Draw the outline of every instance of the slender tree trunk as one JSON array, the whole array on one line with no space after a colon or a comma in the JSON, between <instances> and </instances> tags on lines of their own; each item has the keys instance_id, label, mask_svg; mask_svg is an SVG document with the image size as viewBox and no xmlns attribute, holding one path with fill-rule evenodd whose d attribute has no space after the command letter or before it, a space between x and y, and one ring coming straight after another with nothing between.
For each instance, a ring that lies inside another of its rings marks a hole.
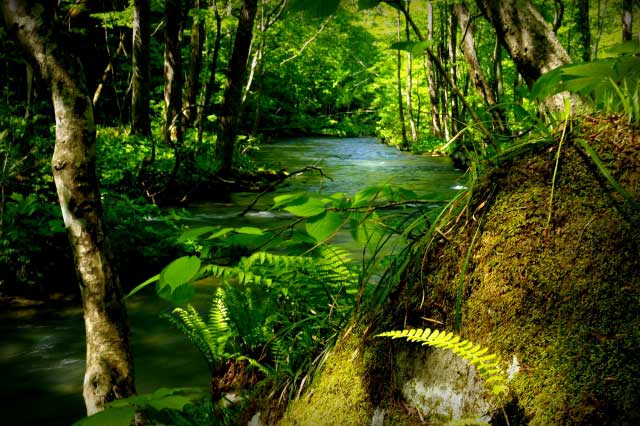
<instances>
[{"instance_id":1,"label":"slender tree trunk","mask_svg":"<svg viewBox=\"0 0 640 426\"><path fill-rule=\"evenodd\" d=\"M401 128L401 147L405 149L408 145L407 133L404 114L404 108L402 90L402 80L401 76L402 62L401 50L397 50L397 92L398 106L399 120ZM397 17L397 41L401 40L400 33L401 35L401 26L400 13L398 10Z\"/></svg>"},{"instance_id":2,"label":"slender tree trunk","mask_svg":"<svg viewBox=\"0 0 640 426\"><path fill-rule=\"evenodd\" d=\"M413 88L412 69L412 56L410 52L407 52L407 91L406 95L407 113L407 117L409 122L411 133L411 140L415 143L418 139L418 131L414 117L412 97ZM408 21L405 20L406 41L410 41L410 29ZM406 4L407 12L409 12L410 4L410 0L407 0Z\"/></svg>"},{"instance_id":3,"label":"slender tree trunk","mask_svg":"<svg viewBox=\"0 0 640 426\"><path fill-rule=\"evenodd\" d=\"M591 56L593 60L597 59L599 43L601 39L604 27L605 16L607 5L607 0L598 0L597 13L597 33L593 44Z\"/></svg>"},{"instance_id":4,"label":"slender tree trunk","mask_svg":"<svg viewBox=\"0 0 640 426\"><path fill-rule=\"evenodd\" d=\"M569 56L560 44L555 34L529 0L507 0L499 2L488 0L475 0L478 6L494 28L501 42L509 52L517 68L529 87L543 74L550 70L571 62ZM548 107L559 109L563 108L563 100L567 95L561 94L550 98L547 103Z\"/></svg>"},{"instance_id":5,"label":"slender tree trunk","mask_svg":"<svg viewBox=\"0 0 640 426\"><path fill-rule=\"evenodd\" d=\"M561 26L563 20L565 7L562 0L554 0L554 8L553 29L553 33L556 34Z\"/></svg>"},{"instance_id":6,"label":"slender tree trunk","mask_svg":"<svg viewBox=\"0 0 640 426\"><path fill-rule=\"evenodd\" d=\"M487 105L493 108L491 111L494 123L494 127L504 132L504 119L500 111L496 106L497 102L494 92L487 80L481 67L477 54L474 41L474 31L469 12L467 8L462 2L454 6L454 11L457 17L461 32L461 44L464 55L470 71L469 75L475 86L478 92Z\"/></svg>"},{"instance_id":7,"label":"slender tree trunk","mask_svg":"<svg viewBox=\"0 0 640 426\"><path fill-rule=\"evenodd\" d=\"M92 99L92 103L95 108L105 84L108 80L109 76L113 74L114 69L114 65L121 54L124 50L125 33L121 31L118 46L112 58L110 58L108 63L104 70L99 83L96 88Z\"/></svg>"},{"instance_id":8,"label":"slender tree trunk","mask_svg":"<svg viewBox=\"0 0 640 426\"><path fill-rule=\"evenodd\" d=\"M585 63L591 60L591 41L589 17L589 0L577 0L577 9L578 9L576 22L580 36L580 43L583 50L582 53L582 58Z\"/></svg>"},{"instance_id":9,"label":"slender tree trunk","mask_svg":"<svg viewBox=\"0 0 640 426\"><path fill-rule=\"evenodd\" d=\"M216 26L215 37L211 54L209 55L211 58L208 69L209 73L209 78L204 87L204 94L202 104L198 109L198 121L197 125L198 131L198 146L202 143L203 132L204 128L204 119L210 110L210 106L209 106L216 83L216 76L218 59L221 45L222 35L222 17L217 5L216 0L212 0L212 7L214 11Z\"/></svg>"},{"instance_id":10,"label":"slender tree trunk","mask_svg":"<svg viewBox=\"0 0 640 426\"><path fill-rule=\"evenodd\" d=\"M183 84L181 50L182 31L183 19L182 0L165 0L164 57L164 98L165 106L164 110L163 131L165 143L173 146L174 139L177 145L181 144L183 136L182 133L182 91Z\"/></svg>"},{"instance_id":11,"label":"slender tree trunk","mask_svg":"<svg viewBox=\"0 0 640 426\"><path fill-rule=\"evenodd\" d=\"M502 63L502 47L500 41L497 36L492 55L493 65L493 90L496 98L496 102L500 102L504 95L504 77Z\"/></svg>"},{"instance_id":12,"label":"slender tree trunk","mask_svg":"<svg viewBox=\"0 0 640 426\"><path fill-rule=\"evenodd\" d=\"M195 11L192 24L190 46L190 55L189 70L185 85L184 108L184 126L188 127L197 115L196 104L200 86L200 74L202 63L202 52L204 35L205 31L204 26L204 20L200 16L200 0L194 0L193 8Z\"/></svg>"},{"instance_id":13,"label":"slender tree trunk","mask_svg":"<svg viewBox=\"0 0 640 426\"><path fill-rule=\"evenodd\" d=\"M633 0L622 0L622 41L628 41L632 40L633 34L632 30L633 16Z\"/></svg>"},{"instance_id":14,"label":"slender tree trunk","mask_svg":"<svg viewBox=\"0 0 640 426\"><path fill-rule=\"evenodd\" d=\"M434 65L429 55L426 55L426 62L428 69L428 87L430 102L433 133L435 137L442 137L442 132L440 122L440 117L438 109L439 100L438 99L437 80ZM433 42L433 6L430 0L427 5L428 21L428 40Z\"/></svg>"},{"instance_id":15,"label":"slender tree trunk","mask_svg":"<svg viewBox=\"0 0 640 426\"><path fill-rule=\"evenodd\" d=\"M132 70L132 86L131 133L146 136L151 135L149 109L149 82L150 78L149 63L150 21L150 3L146 0L134 0L133 29Z\"/></svg>"},{"instance_id":16,"label":"slender tree trunk","mask_svg":"<svg viewBox=\"0 0 640 426\"><path fill-rule=\"evenodd\" d=\"M252 38L254 21L257 10L257 0L244 0L240 13L233 49L228 70L223 104L220 116L218 138L216 142L216 158L221 162L220 175L228 175L232 166L233 152L242 105L241 100L243 84Z\"/></svg>"},{"instance_id":17,"label":"slender tree trunk","mask_svg":"<svg viewBox=\"0 0 640 426\"><path fill-rule=\"evenodd\" d=\"M449 20L448 27L449 31L448 54L450 64L449 67L449 77L450 81L457 81L457 67L456 63L457 59L457 29L458 25L456 16L451 7L447 7L447 11L449 16ZM458 98L452 92L450 98L451 132L451 136L455 136L459 132L460 117L458 105Z\"/></svg>"},{"instance_id":18,"label":"slender tree trunk","mask_svg":"<svg viewBox=\"0 0 640 426\"><path fill-rule=\"evenodd\" d=\"M92 106L80 63L63 44L62 38L57 40L42 4L33 4L26 0L3 0L1 4L5 22L51 89L56 123L56 141L52 162L53 174L64 221L75 260L83 303L87 350L83 393L88 415L101 411L106 403L135 393L132 359L129 348L127 317L117 276L112 270L102 218L102 208L95 166L95 130Z\"/></svg>"}]
</instances>

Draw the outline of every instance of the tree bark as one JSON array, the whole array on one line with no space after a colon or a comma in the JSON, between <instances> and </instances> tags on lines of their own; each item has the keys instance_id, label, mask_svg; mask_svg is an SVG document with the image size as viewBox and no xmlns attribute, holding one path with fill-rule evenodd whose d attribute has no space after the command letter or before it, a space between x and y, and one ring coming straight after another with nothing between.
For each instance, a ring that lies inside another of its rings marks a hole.
<instances>
[{"instance_id":1,"label":"tree bark","mask_svg":"<svg viewBox=\"0 0 640 426\"><path fill-rule=\"evenodd\" d=\"M543 74L553 69L571 62L570 58L547 23L529 0L507 0L499 2L488 0L476 0L477 5L496 31L498 37L511 56L517 68L529 87ZM564 95L560 94L548 99L547 105L552 108L562 108Z\"/></svg>"},{"instance_id":2,"label":"tree bark","mask_svg":"<svg viewBox=\"0 0 640 426\"><path fill-rule=\"evenodd\" d=\"M221 162L220 175L229 175L232 166L233 152L242 104L241 100L244 76L246 71L248 57L252 39L254 21L257 10L257 0L244 0L241 9L232 53L227 74L227 83L225 87L224 99L219 122L218 138L216 142L216 159Z\"/></svg>"},{"instance_id":3,"label":"tree bark","mask_svg":"<svg viewBox=\"0 0 640 426\"><path fill-rule=\"evenodd\" d=\"M149 63L150 21L150 8L149 1L145 0L134 0L133 29L132 68L132 102L131 133L146 136L151 135L149 109L149 82L150 78Z\"/></svg>"},{"instance_id":4,"label":"tree bark","mask_svg":"<svg viewBox=\"0 0 640 426\"><path fill-rule=\"evenodd\" d=\"M80 63L63 44L62 38L56 38L56 34L46 18L44 5L23 0L3 0L1 6L5 22L51 89L56 123L56 140L52 163L54 180L65 225L75 260L83 303L86 332L86 368L83 393L88 415L102 410L107 402L135 394L132 358L129 349L127 316L117 276L112 270L102 218L102 208L96 173L95 156L95 130L92 105Z\"/></svg>"},{"instance_id":5,"label":"tree bark","mask_svg":"<svg viewBox=\"0 0 640 426\"><path fill-rule=\"evenodd\" d=\"M202 63L202 52L204 32L204 20L200 16L200 0L194 0L193 8L197 14L194 16L191 31L189 71L185 85L184 108L184 125L187 126L193 122L193 118L197 116L196 106L197 102L197 97L200 85L200 74Z\"/></svg>"},{"instance_id":6,"label":"tree bark","mask_svg":"<svg viewBox=\"0 0 640 426\"><path fill-rule=\"evenodd\" d=\"M607 0L601 1L603 0L598 0L597 13L597 30L595 39L593 44L591 57L593 60L597 59L599 43L601 39L604 27L605 18L605 14L607 6Z\"/></svg>"},{"instance_id":7,"label":"tree bark","mask_svg":"<svg viewBox=\"0 0 640 426\"><path fill-rule=\"evenodd\" d=\"M578 12L577 13L577 22L576 22L580 36L580 43L582 47L582 58L585 63L591 60L591 41L589 17L589 0L578 0L577 5Z\"/></svg>"},{"instance_id":8,"label":"tree bark","mask_svg":"<svg viewBox=\"0 0 640 426\"><path fill-rule=\"evenodd\" d=\"M628 41L632 40L633 32L632 34L632 29L633 15L632 11L633 7L633 0L623 0L622 5L622 41Z\"/></svg>"},{"instance_id":9,"label":"tree bark","mask_svg":"<svg viewBox=\"0 0 640 426\"><path fill-rule=\"evenodd\" d=\"M183 84L181 50L182 31L183 21L182 17L183 13L181 0L165 0L164 57L164 100L165 104L163 126L163 132L165 143L172 146L174 139L178 145L182 142L182 90Z\"/></svg>"},{"instance_id":10,"label":"tree bark","mask_svg":"<svg viewBox=\"0 0 640 426\"><path fill-rule=\"evenodd\" d=\"M428 69L428 88L430 101L433 133L437 137L442 137L442 132L440 122L440 117L438 109L437 83L434 65L429 55L426 55L426 62ZM428 15L427 38L429 41L433 41L433 6L431 1L428 1L427 10Z\"/></svg>"}]
</instances>

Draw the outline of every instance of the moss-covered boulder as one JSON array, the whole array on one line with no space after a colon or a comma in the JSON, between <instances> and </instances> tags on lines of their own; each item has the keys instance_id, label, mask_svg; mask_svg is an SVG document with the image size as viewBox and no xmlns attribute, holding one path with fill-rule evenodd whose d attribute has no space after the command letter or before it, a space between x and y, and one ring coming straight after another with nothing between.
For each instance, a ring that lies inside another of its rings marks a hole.
<instances>
[{"instance_id":1,"label":"moss-covered boulder","mask_svg":"<svg viewBox=\"0 0 640 426\"><path fill-rule=\"evenodd\" d=\"M453 328L458 316L463 336L486 345L506 359L518 358L521 370L512 384L513 392L524 412L524 422L534 425L640 425L640 223L637 203L640 199L640 132L626 126L621 118L584 117L562 148L553 199L551 193L558 144L501 166L475 187L469 203L451 215L450 224L441 230L444 236L428 253L428 261L415 270L423 278L417 282L409 282L405 290L398 292L396 303L403 305L402 316L409 317L412 326L424 326L426 318L442 321L446 328ZM591 146L609 173L624 189L627 199L616 190L579 138Z\"/></svg>"},{"instance_id":2,"label":"moss-covered boulder","mask_svg":"<svg viewBox=\"0 0 640 426\"><path fill-rule=\"evenodd\" d=\"M546 144L487 173L450 211L431 238L424 237L422 246L416 246L414 266L408 268L404 282L395 290L382 314L373 319L378 332L406 327L455 329L457 322L464 338L483 344L506 360L517 359L520 370L512 382L508 410L510 425L640 425L640 210L640 131L627 127L621 118L585 117L577 122L562 148L554 187L553 180L558 143ZM366 425L421 424L437 420L423 417L438 407L429 407L429 400L411 391L425 386L431 371L444 368L423 348L393 341L352 336L336 348L320 375L304 395L290 405L281 425ZM470 384L467 390L453 387L457 399L478 388ZM494 410L492 424L505 424L500 410ZM623 188L624 196L614 188L615 181ZM450 384L461 381L453 372ZM590 154L579 138L594 150ZM449 384L437 385L447 391ZM451 416L469 417L468 413Z\"/></svg>"}]
</instances>

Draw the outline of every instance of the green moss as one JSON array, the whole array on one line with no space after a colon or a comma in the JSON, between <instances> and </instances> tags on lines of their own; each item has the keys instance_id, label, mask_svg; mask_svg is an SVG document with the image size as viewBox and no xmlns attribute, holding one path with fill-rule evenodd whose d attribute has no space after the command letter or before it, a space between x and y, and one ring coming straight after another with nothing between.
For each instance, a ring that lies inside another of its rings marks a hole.
<instances>
[{"instance_id":1,"label":"green moss","mask_svg":"<svg viewBox=\"0 0 640 426\"><path fill-rule=\"evenodd\" d=\"M318 378L306 392L298 399L290 403L286 413L279 425L284 426L318 426L329 425L362 426L370 424L373 411L372 405L369 399L366 365L363 359L364 350L361 337L352 334L340 342L330 353Z\"/></svg>"},{"instance_id":2,"label":"green moss","mask_svg":"<svg viewBox=\"0 0 640 426\"><path fill-rule=\"evenodd\" d=\"M637 406L640 396L640 228L637 214L603 180L588 158L570 143L563 148L550 225L547 222L555 151L532 154L500 169L476 187L469 212L486 201L488 210L464 279L463 334L501 354L504 360L516 355L524 368L513 384L514 391L532 425L589 425L594 424L631 425L640 424L640 410ZM430 262L421 272L426 277L413 292L402 295L412 327L429 326L420 317L439 319L452 328L456 293L463 261L478 221L459 222L448 236L448 243L442 243L429 253ZM619 182L638 200L640 192L640 134L623 126L620 121L585 117L581 131ZM423 302L424 290L431 298ZM492 197L488 189L495 185Z\"/></svg>"}]
</instances>

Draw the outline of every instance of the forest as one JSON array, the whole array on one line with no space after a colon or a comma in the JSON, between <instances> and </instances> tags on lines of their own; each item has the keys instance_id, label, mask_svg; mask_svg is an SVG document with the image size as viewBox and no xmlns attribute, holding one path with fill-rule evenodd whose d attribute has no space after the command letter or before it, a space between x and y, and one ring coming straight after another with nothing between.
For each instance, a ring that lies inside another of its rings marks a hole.
<instances>
[{"instance_id":1,"label":"forest","mask_svg":"<svg viewBox=\"0 0 640 426\"><path fill-rule=\"evenodd\" d=\"M189 425L311 426L316 425L640 425L640 109L640 0L507 0L503 1L399 0L0 0L0 363L3 424L96 426Z\"/></svg>"}]
</instances>

